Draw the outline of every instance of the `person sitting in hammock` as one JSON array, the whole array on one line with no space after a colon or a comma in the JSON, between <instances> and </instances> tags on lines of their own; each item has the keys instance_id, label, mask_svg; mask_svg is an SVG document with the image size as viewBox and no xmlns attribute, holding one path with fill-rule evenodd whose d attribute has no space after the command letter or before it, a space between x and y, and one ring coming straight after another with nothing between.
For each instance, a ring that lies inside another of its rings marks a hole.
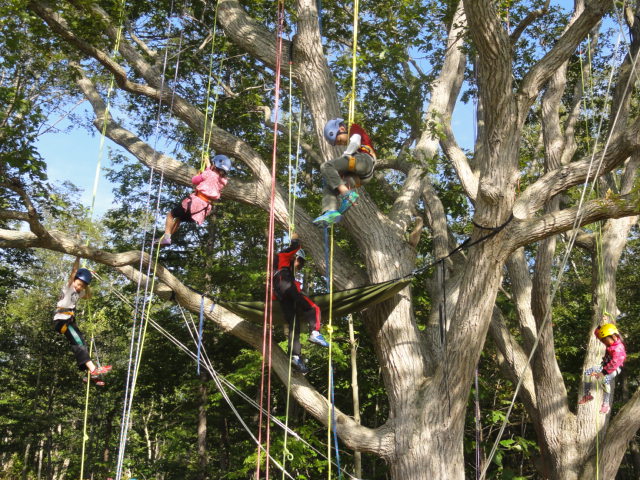
<instances>
[{"instance_id":1,"label":"person sitting in hammock","mask_svg":"<svg viewBox=\"0 0 640 480\"><path fill-rule=\"evenodd\" d=\"M595 328L594 334L606 347L605 355L603 357L601 365L592 367L588 369L584 372L586 379L584 383L584 396L579 400L578 404L584 404L594 399L591 393L592 387L592 377L602 385L604 393L600 413L607 414L610 410L611 381L619 374L626 358L626 350L617 328L614 324L608 323Z\"/></svg>"},{"instance_id":2,"label":"person sitting in hammock","mask_svg":"<svg viewBox=\"0 0 640 480\"><path fill-rule=\"evenodd\" d=\"M91 359L84 339L76 324L75 313L77 301L82 298L90 298L89 285L92 279L92 274L87 268L79 268L80 257L77 257L73 265L71 273L67 282L62 288L61 295L57 303L56 311L53 318L55 331L66 336L70 344L79 369L89 371L93 382L104 387L103 375L109 373L112 367L109 365L97 367Z\"/></svg>"},{"instance_id":3,"label":"person sitting in hammock","mask_svg":"<svg viewBox=\"0 0 640 480\"><path fill-rule=\"evenodd\" d=\"M230 159L224 155L215 155L212 164L208 157L205 157L205 169L200 173L192 178L192 182L195 187L195 192L190 195L168 213L166 218L164 234L160 243L161 246L171 245L171 237L178 229L182 222L195 222L200 226L212 211L212 202L220 199L222 191L228 181L228 174L232 165Z\"/></svg>"},{"instance_id":4,"label":"person sitting in hammock","mask_svg":"<svg viewBox=\"0 0 640 480\"><path fill-rule=\"evenodd\" d=\"M324 128L325 139L332 145L345 145L346 148L342 156L324 163L320 166L324 182L322 205L322 214L312 222L320 226L328 226L341 220L344 213L357 201L359 194L349 187L357 187L370 181L373 176L376 158L376 154L371 141L366 131L359 125L354 123L348 130L343 118L337 118L328 121ZM353 183L350 186L347 182Z\"/></svg>"},{"instance_id":5,"label":"person sitting in hammock","mask_svg":"<svg viewBox=\"0 0 640 480\"><path fill-rule=\"evenodd\" d=\"M295 273L302 268L306 259L305 254L301 247L301 243L297 234L292 234L290 246L276 254L274 265L273 289L275 297L280 303L284 318L289 330L289 352L292 356L292 364L303 374L307 373L308 369L301 354L300 331L300 324L305 320L310 330L309 341L324 347L330 346L320 333L320 308L307 296L301 290L301 284L295 278ZM301 320L296 317L297 311L302 314Z\"/></svg>"}]
</instances>

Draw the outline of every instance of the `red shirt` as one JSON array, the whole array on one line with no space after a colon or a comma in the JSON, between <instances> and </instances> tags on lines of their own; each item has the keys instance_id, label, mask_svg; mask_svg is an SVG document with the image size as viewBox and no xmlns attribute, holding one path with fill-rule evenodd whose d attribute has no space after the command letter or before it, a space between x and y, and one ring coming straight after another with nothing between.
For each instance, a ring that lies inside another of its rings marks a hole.
<instances>
[{"instance_id":1,"label":"red shirt","mask_svg":"<svg viewBox=\"0 0 640 480\"><path fill-rule=\"evenodd\" d=\"M360 125L353 123L349 130L349 136L351 137L352 135L357 134L361 136L361 145L365 145L373 151L373 155L375 155L375 150L371 141L367 133ZM372 154L366 148L359 147L358 151L363 153Z\"/></svg>"}]
</instances>

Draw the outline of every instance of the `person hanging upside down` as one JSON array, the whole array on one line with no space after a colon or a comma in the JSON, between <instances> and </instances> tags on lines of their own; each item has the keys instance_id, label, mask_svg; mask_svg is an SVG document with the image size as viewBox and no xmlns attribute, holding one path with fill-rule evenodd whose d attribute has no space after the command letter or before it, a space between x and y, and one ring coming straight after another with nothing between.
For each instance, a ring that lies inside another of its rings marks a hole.
<instances>
[{"instance_id":1,"label":"person hanging upside down","mask_svg":"<svg viewBox=\"0 0 640 480\"><path fill-rule=\"evenodd\" d=\"M273 284L274 296L280 303L285 321L289 328L289 352L292 356L292 364L303 374L307 373L308 369L301 354L300 331L300 325L304 320L308 325L310 334L309 341L324 347L330 346L320 333L320 308L307 296L301 290L301 284L295 278L296 272L303 267L306 260L298 235L293 233L290 246L278 253L275 258ZM302 313L302 319L297 319L297 312Z\"/></svg>"},{"instance_id":2,"label":"person hanging upside down","mask_svg":"<svg viewBox=\"0 0 640 480\"><path fill-rule=\"evenodd\" d=\"M80 370L88 370L91 374L92 381L99 385L104 386L103 375L109 373L112 367L109 365L96 367L89 355L85 340L77 326L75 318L75 312L77 301L82 298L90 298L89 285L92 279L92 274L87 268L79 268L80 257L75 260L68 282L62 288L61 296L57 303L56 311L53 318L55 331L65 335L70 344L78 366Z\"/></svg>"},{"instance_id":3,"label":"person hanging upside down","mask_svg":"<svg viewBox=\"0 0 640 480\"><path fill-rule=\"evenodd\" d=\"M592 377L603 386L603 402L599 413L607 414L610 410L611 380L619 374L626 358L626 350L619 333L615 325L610 323L595 328L594 334L606 347L605 355L603 357L601 365L589 368L584 373L586 377L584 384L584 396L579 400L578 404L584 404L594 399L591 393L592 387Z\"/></svg>"},{"instance_id":4,"label":"person hanging upside down","mask_svg":"<svg viewBox=\"0 0 640 480\"><path fill-rule=\"evenodd\" d=\"M192 182L195 187L195 192L191 194L167 214L164 234L160 243L161 246L171 245L171 237L178 229L182 222L195 222L200 226L212 210L211 202L220 199L222 191L228 181L228 174L232 165L230 159L224 155L215 155L212 164L208 157L205 157L205 169L200 173L192 178Z\"/></svg>"},{"instance_id":5,"label":"person hanging upside down","mask_svg":"<svg viewBox=\"0 0 640 480\"><path fill-rule=\"evenodd\" d=\"M373 176L376 158L376 154L371 141L366 131L359 125L354 123L348 130L343 119L337 118L328 121L324 128L324 136L331 145L345 145L346 148L342 156L322 164L321 171L324 181L324 186L322 204L322 214L312 222L318 225L326 226L339 222L346 211L357 201L359 194L349 187L357 187L370 181Z\"/></svg>"}]
</instances>

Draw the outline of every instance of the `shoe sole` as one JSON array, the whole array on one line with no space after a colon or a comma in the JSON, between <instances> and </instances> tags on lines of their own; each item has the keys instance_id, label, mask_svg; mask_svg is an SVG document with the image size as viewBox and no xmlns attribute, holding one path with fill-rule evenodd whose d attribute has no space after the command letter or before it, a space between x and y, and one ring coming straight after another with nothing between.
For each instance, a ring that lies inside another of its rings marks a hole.
<instances>
[{"instance_id":1,"label":"shoe sole","mask_svg":"<svg viewBox=\"0 0 640 480\"><path fill-rule=\"evenodd\" d=\"M334 224L339 223L342 219L342 215L338 215L332 222L326 221L317 221L319 222L314 221L313 223L317 226L323 228L328 227Z\"/></svg>"}]
</instances>

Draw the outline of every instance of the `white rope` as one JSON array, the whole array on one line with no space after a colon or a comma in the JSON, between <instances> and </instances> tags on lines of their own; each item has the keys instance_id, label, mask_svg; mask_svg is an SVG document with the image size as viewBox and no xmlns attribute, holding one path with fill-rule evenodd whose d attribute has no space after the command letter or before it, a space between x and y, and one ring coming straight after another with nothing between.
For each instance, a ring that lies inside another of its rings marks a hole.
<instances>
[{"instance_id":1,"label":"white rope","mask_svg":"<svg viewBox=\"0 0 640 480\"><path fill-rule=\"evenodd\" d=\"M141 280L139 278L136 296L136 304L132 326L132 331L122 418L116 470L116 480L121 480L129 428L131 427L131 416L137 376L139 371L142 351L144 334L146 330L145 313L148 307L148 303L152 301L153 293L150 289L152 258L153 260L153 249L156 242L157 222L164 177L164 173L162 169L158 186L151 238L149 245L149 258L142 305L138 311ZM162 110L162 94L158 103L158 105L154 130L155 134L154 150L157 150ZM167 44L164 54L160 88L161 94L164 89L169 49ZM140 264L139 271L142 273L142 269L147 231L146 225L142 241ZM149 191L146 208L147 218L150 205L150 193L155 169L151 167L149 183ZM177 77L179 69L180 55L177 54L175 71L174 86L177 82ZM170 31L174 5L172 0L167 23ZM169 110L170 114L167 123L171 121L175 90L172 90L171 102ZM181 34L178 52L181 50L182 34Z\"/></svg>"},{"instance_id":2,"label":"white rope","mask_svg":"<svg viewBox=\"0 0 640 480\"><path fill-rule=\"evenodd\" d=\"M214 380L219 391L242 425L257 445L257 439L239 413L227 393L225 387L233 391L256 410L260 410L260 405L254 400L222 375L215 370L204 345L202 345L200 364L208 371ZM263 414L268 416L274 423L294 438L301 442L320 457L327 461L326 455L311 444L273 414L262 408ZM151 326L195 361L197 361L197 354L191 350L183 343L153 319L149 317L148 321ZM188 320L182 305L177 303L192 341L197 345L196 324L190 311ZM127 297L111 285L109 285L110 290L123 302L133 308L133 306ZM343 473L352 479L358 479L342 468ZM275 465L282 470L281 465L271 457ZM95 276L99 280L103 280L96 272ZM285 471L285 476L289 474ZM335 462L332 463L337 466Z\"/></svg>"},{"instance_id":3,"label":"white rope","mask_svg":"<svg viewBox=\"0 0 640 480\"><path fill-rule=\"evenodd\" d=\"M559 269L550 298L550 305L552 305L563 277L565 268L579 232L578 227L581 223L584 217L583 207L589 182L591 186L589 193L593 192L595 183L598 179L606 153L610 143L612 134L618 121L623 102L622 101L617 110L601 155L597 165L596 171L591 182L590 181L590 176L595 159L596 149L599 139L597 136L588 170L582 190L574 222L572 228L572 233ZM548 309L542 322L528 358L527 362L520 373L518 382L508 409L496 439L480 476L480 480L484 480L492 459L496 452L500 441L507 424L518 394L524 379L524 373L530 366L531 361L536 351L542 334L551 319L551 309ZM633 60L631 73L625 87L623 98L627 95L631 81L634 76L640 49ZM613 74L609 78L610 83L612 82ZM598 136L600 135L600 129L598 129ZM607 90L609 91L610 84Z\"/></svg>"}]
</instances>

